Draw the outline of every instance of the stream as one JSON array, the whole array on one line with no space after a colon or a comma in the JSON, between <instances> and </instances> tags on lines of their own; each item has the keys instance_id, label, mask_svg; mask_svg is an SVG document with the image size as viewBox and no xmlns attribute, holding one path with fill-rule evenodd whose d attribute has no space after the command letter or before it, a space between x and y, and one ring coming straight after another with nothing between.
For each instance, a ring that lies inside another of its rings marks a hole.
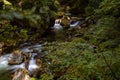
<instances>
[{"instance_id":1,"label":"stream","mask_svg":"<svg viewBox=\"0 0 120 80\"><path fill-rule=\"evenodd\" d=\"M20 44L19 49L20 51L26 55L29 55L30 53L31 56L29 60L28 61L29 65L28 63L28 68L26 68L26 66L25 61L22 61L22 63L16 64L11 64L13 65L9 64L9 58L12 56L10 55L14 53L12 52L13 53L8 53L4 55L0 56L0 75L7 72L11 73L12 71L12 73L19 71L20 70L18 69L22 69L26 70L31 74L33 74L35 71L36 70L40 67L37 65L35 57L37 56L41 56L41 57L45 55L46 54L42 53L41 48L42 47L41 44L35 44L35 45L28 43L23 43L25 44ZM54 26L50 28L57 30L62 30L63 28L64 27L60 24L61 23L56 21L54 24ZM76 27L82 22L80 21L76 21L74 22L70 22L70 28ZM49 64L50 64L47 60L46 62ZM15 59L19 58L17 57L19 55L15 56L18 58ZM13 61L12 61L13 63L15 62ZM19 72L18 72L18 76L19 74ZM17 79L12 79L15 80ZM15 76L14 78L16 78ZM15 61L16 63L16 60ZM21 73L22 75L22 72Z\"/></svg>"},{"instance_id":2,"label":"stream","mask_svg":"<svg viewBox=\"0 0 120 80\"><path fill-rule=\"evenodd\" d=\"M35 68L36 69L40 67L36 64L35 56L39 55L41 51L41 46L42 45L38 44L33 45L25 46L25 44L20 45L20 48L21 46L20 51L26 54L29 54L30 51L32 53L29 63L28 70L30 73L34 72ZM25 63L23 62L19 64L10 65L8 64L8 60L10 56L11 53L7 53L9 54L2 55L0 58L0 74L4 71L10 71L14 72L18 70L20 68L26 69L25 68Z\"/></svg>"},{"instance_id":3,"label":"stream","mask_svg":"<svg viewBox=\"0 0 120 80\"><path fill-rule=\"evenodd\" d=\"M63 28L63 26L61 24L61 19L56 19L54 24L52 28L53 29L58 30L62 30ZM72 19L69 23L70 28L72 28L76 27L82 23L82 21L77 20L79 21L72 21Z\"/></svg>"}]
</instances>

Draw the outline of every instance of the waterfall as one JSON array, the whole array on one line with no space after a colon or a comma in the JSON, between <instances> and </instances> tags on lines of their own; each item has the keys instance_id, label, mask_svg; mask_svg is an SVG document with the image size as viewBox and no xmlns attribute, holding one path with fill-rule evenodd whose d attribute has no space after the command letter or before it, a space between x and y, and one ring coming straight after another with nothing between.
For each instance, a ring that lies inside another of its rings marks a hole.
<instances>
[{"instance_id":1,"label":"waterfall","mask_svg":"<svg viewBox=\"0 0 120 80\"><path fill-rule=\"evenodd\" d=\"M60 30L64 28L59 24L61 23L61 19L56 19L55 22L54 26L52 28L56 30Z\"/></svg>"},{"instance_id":2,"label":"waterfall","mask_svg":"<svg viewBox=\"0 0 120 80\"><path fill-rule=\"evenodd\" d=\"M62 30L63 28L63 26L61 26L61 19L56 19L53 27L51 28L57 30ZM77 26L82 23L80 22L82 21L75 21L75 22L71 20L70 19L70 23L69 27L72 28Z\"/></svg>"},{"instance_id":3,"label":"waterfall","mask_svg":"<svg viewBox=\"0 0 120 80\"><path fill-rule=\"evenodd\" d=\"M29 68L27 69L31 72L32 72L39 67L36 65L36 60L34 58L37 54L38 53L33 53L31 59L29 63Z\"/></svg>"}]
</instances>

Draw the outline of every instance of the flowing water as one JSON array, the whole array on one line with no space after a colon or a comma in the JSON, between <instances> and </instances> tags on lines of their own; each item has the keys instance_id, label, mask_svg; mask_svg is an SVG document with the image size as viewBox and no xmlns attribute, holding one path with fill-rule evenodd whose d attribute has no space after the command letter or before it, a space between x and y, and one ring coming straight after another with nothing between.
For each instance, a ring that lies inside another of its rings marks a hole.
<instances>
[{"instance_id":1,"label":"flowing water","mask_svg":"<svg viewBox=\"0 0 120 80\"><path fill-rule=\"evenodd\" d=\"M61 23L55 23L53 27L52 28L56 30L62 30L63 28L64 27L59 24Z\"/></svg>"},{"instance_id":2,"label":"flowing water","mask_svg":"<svg viewBox=\"0 0 120 80\"><path fill-rule=\"evenodd\" d=\"M8 62L8 60L9 54L7 54L0 57L0 71L3 70L7 69L9 67Z\"/></svg>"},{"instance_id":3,"label":"flowing water","mask_svg":"<svg viewBox=\"0 0 120 80\"><path fill-rule=\"evenodd\" d=\"M73 27L78 26L81 22L82 21L77 21L75 22L70 24L70 27Z\"/></svg>"},{"instance_id":4,"label":"flowing water","mask_svg":"<svg viewBox=\"0 0 120 80\"><path fill-rule=\"evenodd\" d=\"M36 61L34 57L39 54L36 52L40 52L41 51L40 47L41 49L41 45L39 44L36 45L28 46L20 49L20 51L25 52L23 53L29 54L29 52L33 51L37 51L35 52L37 53L33 52L31 58L29 62L28 70L30 73L34 72L35 68L36 69L40 67L36 64ZM9 65L8 62L9 57L11 53L7 53L9 54L2 55L0 58L0 73L2 73L4 71L11 71L12 69L13 72L19 69L20 68L25 68L25 66L24 62L20 64L14 65Z\"/></svg>"},{"instance_id":5,"label":"flowing water","mask_svg":"<svg viewBox=\"0 0 120 80\"><path fill-rule=\"evenodd\" d=\"M20 51L26 54L32 53L32 54L31 58L29 62L28 71L31 73L35 72L33 71L35 70L40 67L36 64L35 56L40 55L41 55L40 51L41 53L41 45L40 44L32 45L29 43L23 43L25 44L21 44L20 47ZM10 71L14 72L21 68L25 69L25 63L24 62L20 64L13 65L9 65L8 62L9 57L11 53L7 53L9 54L2 55L0 58L0 74L4 72L3 71L7 72L6 71L12 72ZM55 23L53 27L52 28L56 30L62 30L63 29L63 25L62 27L60 23ZM73 23L70 23L70 28L74 27L80 24L82 22L79 21L77 21ZM51 63L47 61L46 61L49 65Z\"/></svg>"},{"instance_id":6,"label":"flowing water","mask_svg":"<svg viewBox=\"0 0 120 80\"><path fill-rule=\"evenodd\" d=\"M63 25L62 27L61 22L56 22L56 19L54 24L55 25L51 28L57 30L62 30L63 29ZM70 28L72 28L78 26L80 23L81 25L81 21L77 21L73 22L71 20L70 24Z\"/></svg>"}]
</instances>

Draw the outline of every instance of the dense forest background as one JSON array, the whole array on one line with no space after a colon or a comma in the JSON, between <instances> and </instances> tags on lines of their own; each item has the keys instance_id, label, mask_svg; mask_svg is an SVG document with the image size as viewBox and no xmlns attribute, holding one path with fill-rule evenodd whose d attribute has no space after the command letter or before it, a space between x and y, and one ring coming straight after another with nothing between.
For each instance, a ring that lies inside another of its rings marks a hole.
<instances>
[{"instance_id":1,"label":"dense forest background","mask_svg":"<svg viewBox=\"0 0 120 80\"><path fill-rule=\"evenodd\" d=\"M7 52L11 51L15 48L22 42L30 41L37 42L42 42L43 44L43 49L45 50L46 56L41 59L42 61L42 68L35 73L31 79L32 80L119 80L120 78L120 0L0 0L0 42L4 42L5 48L3 54ZM78 30L77 26L76 28L70 29L67 23L65 22L66 20L63 21L64 28L62 32L56 33L51 31L51 28L54 24L55 19L59 18L65 14L67 13L71 13L70 17L74 17L79 19L83 21L83 23ZM44 63L46 58L51 64ZM70 35L71 37L68 36Z\"/></svg>"}]
</instances>

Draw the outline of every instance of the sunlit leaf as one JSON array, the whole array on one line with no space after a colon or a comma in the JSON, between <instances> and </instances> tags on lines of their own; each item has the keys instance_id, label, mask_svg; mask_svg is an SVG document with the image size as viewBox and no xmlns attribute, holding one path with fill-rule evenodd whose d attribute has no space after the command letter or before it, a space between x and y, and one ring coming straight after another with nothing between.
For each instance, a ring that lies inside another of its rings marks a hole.
<instances>
[{"instance_id":1,"label":"sunlit leaf","mask_svg":"<svg viewBox=\"0 0 120 80\"><path fill-rule=\"evenodd\" d=\"M5 5L12 5L12 3L8 2L10 1L4 0L3 1Z\"/></svg>"}]
</instances>

